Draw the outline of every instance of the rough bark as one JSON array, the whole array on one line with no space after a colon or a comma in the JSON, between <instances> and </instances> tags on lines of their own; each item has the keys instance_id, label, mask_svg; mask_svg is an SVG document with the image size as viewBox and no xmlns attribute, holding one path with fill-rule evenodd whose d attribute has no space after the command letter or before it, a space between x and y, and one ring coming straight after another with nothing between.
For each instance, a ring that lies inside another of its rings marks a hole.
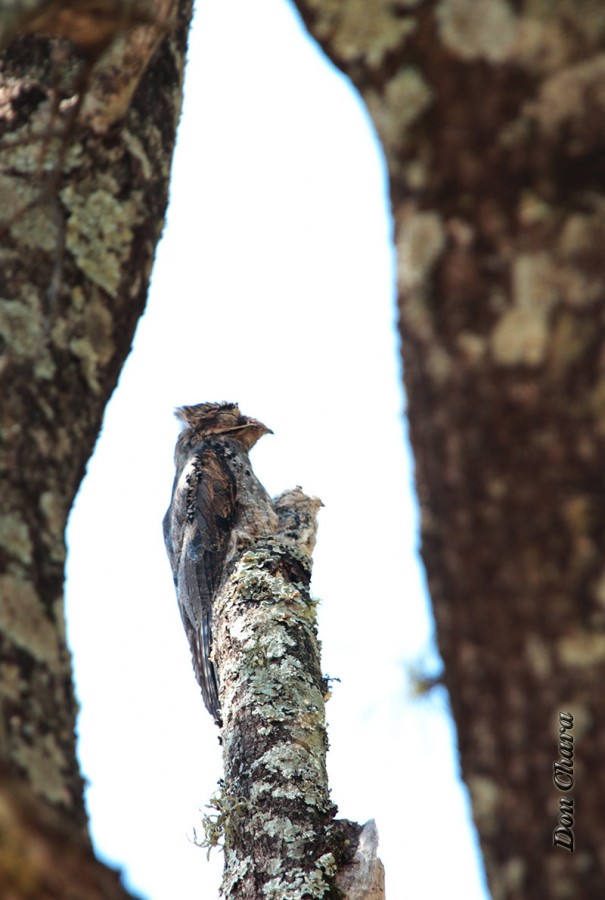
<instances>
[{"instance_id":1,"label":"rough bark","mask_svg":"<svg viewBox=\"0 0 605 900\"><path fill-rule=\"evenodd\" d=\"M133 896L121 886L119 873L98 863L90 847L83 844L81 829L70 822L49 805L40 803L24 785L18 783L10 773L0 770L0 859L1 895L5 900L109 900L132 900Z\"/></svg>"},{"instance_id":2,"label":"rough bark","mask_svg":"<svg viewBox=\"0 0 605 900\"><path fill-rule=\"evenodd\" d=\"M14 778L14 798L28 798L29 808L54 806L59 823L79 829L83 861L89 851L82 781L76 758L74 728L76 710L63 616L64 534L67 517L100 428L105 405L114 388L144 306L155 247L162 231L170 166L180 108L185 46L192 3L188 0L170 10L166 3L155 6L162 21L169 16L170 27L120 34L94 68L88 86L82 79L83 66L97 59L66 41L51 41L39 34L16 36L0 57L2 104L0 108L0 390L2 394L0 440L0 759L5 772L3 788ZM69 126L75 88L86 86L85 102ZM0 849L11 844L11 825L0 828ZM0 884L11 860L0 851ZM74 883L72 896L96 896ZM50 889L44 896L68 896Z\"/></svg>"},{"instance_id":3,"label":"rough bark","mask_svg":"<svg viewBox=\"0 0 605 900\"><path fill-rule=\"evenodd\" d=\"M239 552L214 604L215 640L214 659L219 675L225 774L222 796L216 801L222 815L225 849L224 896L240 900L324 898L380 898L384 896L383 868L377 857L377 832L372 822L362 828L353 822L334 820L336 809L330 801L326 767L325 682L321 673L315 604L308 592L319 502L296 489L280 495L274 503L279 525Z\"/></svg>"},{"instance_id":4,"label":"rough bark","mask_svg":"<svg viewBox=\"0 0 605 900\"><path fill-rule=\"evenodd\" d=\"M603 880L605 829L601 799L605 794L605 731L598 727L605 667L605 566L603 561L605 404L604 352L605 234L605 12L600 1L426 0L299 0L298 6L312 34L361 91L382 140L388 163L397 242L400 329L422 524L422 548L459 743L462 770L468 789L494 898L601 896ZM553 765L560 757L568 763L571 746L578 801L575 854L552 844L562 794L553 783ZM559 712L571 712L574 725L559 744Z\"/></svg>"}]
</instances>

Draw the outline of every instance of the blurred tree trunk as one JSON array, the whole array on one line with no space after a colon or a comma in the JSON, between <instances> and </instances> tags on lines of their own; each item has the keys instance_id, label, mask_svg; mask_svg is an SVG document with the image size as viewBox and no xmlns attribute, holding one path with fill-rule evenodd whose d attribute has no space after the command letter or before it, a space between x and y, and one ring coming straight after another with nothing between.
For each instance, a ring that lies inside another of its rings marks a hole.
<instances>
[{"instance_id":1,"label":"blurred tree trunk","mask_svg":"<svg viewBox=\"0 0 605 900\"><path fill-rule=\"evenodd\" d=\"M605 480L602 469L605 452L605 13L600 2L475 0L339 2L302 0L296 3L311 33L360 90L382 140L388 163L397 244L400 327L422 526L422 548L459 743L462 774L468 786L491 889L494 898L599 897L603 889L605 729L598 729L605 676ZM577 789L576 852L552 844L561 800L568 798L566 828ZM553 765L560 759L574 770L571 792L553 784Z\"/></svg>"},{"instance_id":2,"label":"blurred tree trunk","mask_svg":"<svg viewBox=\"0 0 605 900\"><path fill-rule=\"evenodd\" d=\"M0 77L3 101L0 110L0 494L0 797L0 894L9 897L126 897L115 874L94 860L88 835L82 783L75 752L75 702L63 616L64 534L68 514L101 426L105 406L115 386L145 304L150 272L166 209L170 168L181 102L185 47L192 2L143 4L107 3L120 32L113 43L102 34L107 21L93 19L101 4L92 5L81 45L43 36L48 32L72 37L68 19L77 5L71 4L57 21L10 17L26 3L0 7ZM78 91L85 96L81 108L72 105ZM87 82L88 70L110 43ZM122 30L141 21L155 25Z\"/></svg>"}]
</instances>

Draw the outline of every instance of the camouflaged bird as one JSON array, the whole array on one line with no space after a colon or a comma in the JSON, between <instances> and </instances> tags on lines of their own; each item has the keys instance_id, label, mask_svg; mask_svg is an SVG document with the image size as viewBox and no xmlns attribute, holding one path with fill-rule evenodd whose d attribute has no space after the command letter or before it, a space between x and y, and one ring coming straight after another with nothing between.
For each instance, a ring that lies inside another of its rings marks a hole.
<instances>
[{"instance_id":1,"label":"camouflaged bird","mask_svg":"<svg viewBox=\"0 0 605 900\"><path fill-rule=\"evenodd\" d=\"M195 672L207 708L217 723L221 724L217 674L211 658L212 644L212 611L214 599L228 571L228 564L239 547L262 534L274 532L278 524L278 517L268 494L252 471L248 453L261 436L272 432L259 421L242 415L235 403L203 403L178 409L175 414L186 425L177 440L175 451L176 472L170 505L163 522L165 543L173 574L181 616L191 649Z\"/></svg>"}]
</instances>

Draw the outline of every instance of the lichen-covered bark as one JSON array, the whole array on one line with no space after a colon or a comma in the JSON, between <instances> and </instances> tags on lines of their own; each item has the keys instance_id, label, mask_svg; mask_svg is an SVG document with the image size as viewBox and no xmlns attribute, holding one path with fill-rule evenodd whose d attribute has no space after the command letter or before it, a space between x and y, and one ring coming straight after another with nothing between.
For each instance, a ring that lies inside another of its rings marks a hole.
<instances>
[{"instance_id":1,"label":"lichen-covered bark","mask_svg":"<svg viewBox=\"0 0 605 900\"><path fill-rule=\"evenodd\" d=\"M280 525L239 552L214 604L214 658L219 676L225 775L221 805L224 812L225 868L222 890L225 896L239 900L296 900L300 898L374 897L379 900L384 894L382 866L376 855L377 837L373 822L361 828L354 823L334 820L336 809L330 801L326 770L325 683L322 677L316 627L316 605L310 596L311 554L315 540L317 502L297 489L283 493L274 503Z\"/></svg>"},{"instance_id":2,"label":"lichen-covered bark","mask_svg":"<svg viewBox=\"0 0 605 900\"><path fill-rule=\"evenodd\" d=\"M599 726L605 668L605 485L602 472L605 446L605 253L605 10L599 0L484 0L372 0L299 0L298 6L312 33L361 91L382 139L389 167L397 246L400 324L411 433L422 518L422 548L458 734L462 771L469 788L492 893L495 898L600 896L605 835L601 799L605 794L605 730ZM577 828L574 854L552 844L560 796L552 780L553 764L558 760L559 711L572 712Z\"/></svg>"},{"instance_id":3,"label":"lichen-covered bark","mask_svg":"<svg viewBox=\"0 0 605 900\"><path fill-rule=\"evenodd\" d=\"M186 38L191 6L188 0L170 11L170 29L156 31L146 40L137 32L120 37L93 70L85 103L67 135L64 128L82 65L72 45L36 35L17 36L0 58L0 466L0 760L8 772L42 802L49 802L85 835L86 818L75 750L74 726L76 710L63 616L64 531L68 513L99 431L106 402L114 388L144 305L155 248L162 231L172 153L180 108ZM125 70L133 76L125 87ZM4 857L0 852L0 884Z\"/></svg>"}]
</instances>

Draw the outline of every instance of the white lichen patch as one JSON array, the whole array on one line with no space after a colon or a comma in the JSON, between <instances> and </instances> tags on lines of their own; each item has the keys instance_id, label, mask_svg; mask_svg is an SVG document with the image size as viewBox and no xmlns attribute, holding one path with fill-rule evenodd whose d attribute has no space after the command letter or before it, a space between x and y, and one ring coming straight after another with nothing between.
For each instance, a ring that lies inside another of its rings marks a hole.
<instances>
[{"instance_id":1,"label":"white lichen patch","mask_svg":"<svg viewBox=\"0 0 605 900\"><path fill-rule=\"evenodd\" d=\"M577 630L559 639L557 646L558 654L561 661L564 665L582 668L592 667L605 661L605 634L584 632Z\"/></svg>"},{"instance_id":2,"label":"white lichen patch","mask_svg":"<svg viewBox=\"0 0 605 900\"><path fill-rule=\"evenodd\" d=\"M605 294L605 286L600 273L594 273L589 275L582 271L581 267L566 267L561 270L561 294L566 305L573 309L581 309L589 307L603 301Z\"/></svg>"},{"instance_id":3,"label":"white lichen patch","mask_svg":"<svg viewBox=\"0 0 605 900\"><path fill-rule=\"evenodd\" d=\"M419 70L413 67L406 67L396 74L387 84L383 92L379 93L373 90L367 90L363 95L377 130L386 148L391 150L405 146L408 129L431 104L433 100L433 92L422 76Z\"/></svg>"},{"instance_id":4,"label":"white lichen patch","mask_svg":"<svg viewBox=\"0 0 605 900\"><path fill-rule=\"evenodd\" d=\"M65 506L64 499L58 495L53 491L44 491L40 497L39 505L50 530L56 532L62 532L65 525Z\"/></svg>"},{"instance_id":5,"label":"white lichen patch","mask_svg":"<svg viewBox=\"0 0 605 900\"><path fill-rule=\"evenodd\" d=\"M69 458L73 453L73 436L69 427L59 427L54 435L54 444L53 448L54 458L57 460L64 460Z\"/></svg>"},{"instance_id":6,"label":"white lichen patch","mask_svg":"<svg viewBox=\"0 0 605 900\"><path fill-rule=\"evenodd\" d=\"M323 769L323 759L311 752L307 748L294 743L284 742L273 747L263 755L253 765L253 770L261 766L285 779L293 779L297 777L314 781L315 778L322 778L324 774Z\"/></svg>"},{"instance_id":7,"label":"white lichen patch","mask_svg":"<svg viewBox=\"0 0 605 900\"><path fill-rule=\"evenodd\" d=\"M551 361L551 370L562 375L568 370L583 359L587 349L593 339L592 330L584 320L578 318L574 313L564 312L557 317L552 330L549 349L549 357Z\"/></svg>"},{"instance_id":8,"label":"white lichen patch","mask_svg":"<svg viewBox=\"0 0 605 900\"><path fill-rule=\"evenodd\" d=\"M0 693L6 698L13 701L21 701L22 688L21 669L17 666L6 663L2 665L2 676L0 679Z\"/></svg>"},{"instance_id":9,"label":"white lichen patch","mask_svg":"<svg viewBox=\"0 0 605 900\"><path fill-rule=\"evenodd\" d=\"M32 545L27 525L20 516L15 513L7 512L0 519L0 546L8 556L26 565L31 562L32 556Z\"/></svg>"},{"instance_id":10,"label":"white lichen patch","mask_svg":"<svg viewBox=\"0 0 605 900\"><path fill-rule=\"evenodd\" d=\"M55 377L57 369L50 355L41 348L40 349L40 354L34 364L34 374L36 378L50 381Z\"/></svg>"},{"instance_id":11,"label":"white lichen patch","mask_svg":"<svg viewBox=\"0 0 605 900\"><path fill-rule=\"evenodd\" d=\"M311 0L310 6L317 11L317 19L313 30L320 40L328 40L335 56L347 62L363 59L366 65L373 67L379 66L388 52L402 47L408 35L414 31L417 23L410 17L402 17L397 14L401 6L414 7L420 0L405 0L401 3L394 0L374 0L369 11L367 0Z\"/></svg>"},{"instance_id":12,"label":"white lichen patch","mask_svg":"<svg viewBox=\"0 0 605 900\"><path fill-rule=\"evenodd\" d=\"M484 59L489 62L498 63L503 62L513 53L518 36L518 21L509 3L504 0L482 0L478 3L474 0L441 0L436 9L436 17L441 39L446 47L458 57L464 60Z\"/></svg>"},{"instance_id":13,"label":"white lichen patch","mask_svg":"<svg viewBox=\"0 0 605 900\"><path fill-rule=\"evenodd\" d=\"M598 302L602 302L605 295L605 287L599 269L588 271L586 265L586 258L598 259L601 255L605 237L605 216L602 209L598 209L594 214L586 215L576 214L568 217L558 240L557 250L564 262L560 274L561 291L565 304L576 309L586 308Z\"/></svg>"},{"instance_id":14,"label":"white lichen patch","mask_svg":"<svg viewBox=\"0 0 605 900\"><path fill-rule=\"evenodd\" d=\"M441 218L436 212L423 211L410 213L402 223L397 243L398 261L397 271L399 288L403 292L412 291L425 286L426 280L439 259L446 245L446 232Z\"/></svg>"},{"instance_id":15,"label":"white lichen patch","mask_svg":"<svg viewBox=\"0 0 605 900\"><path fill-rule=\"evenodd\" d=\"M136 194L127 202L119 202L108 191L97 190L86 196L79 193L70 185L61 192L61 199L70 213L66 231L66 246L80 269L85 275L114 297L119 287L123 263L128 255L133 235L133 227L142 213L141 196Z\"/></svg>"},{"instance_id":16,"label":"white lichen patch","mask_svg":"<svg viewBox=\"0 0 605 900\"><path fill-rule=\"evenodd\" d=\"M402 174L403 179L411 194L412 193L421 191L426 187L428 179L428 168L425 161L418 158L406 158L405 165Z\"/></svg>"},{"instance_id":17,"label":"white lichen patch","mask_svg":"<svg viewBox=\"0 0 605 900\"><path fill-rule=\"evenodd\" d=\"M69 340L69 348L74 355L80 359L85 377L92 391L97 393L100 389L97 373L99 367L105 365L111 358L114 350L112 314L102 302L96 297L90 300L77 324L79 335Z\"/></svg>"},{"instance_id":18,"label":"white lichen patch","mask_svg":"<svg viewBox=\"0 0 605 900\"><path fill-rule=\"evenodd\" d=\"M573 28L576 33L581 35L587 46L600 47L605 33L605 6L601 0L583 0L579 2L575 0L558 0L556 9L560 11L563 24L569 29L569 23L573 21ZM551 5L548 1L545 5L547 16L551 11ZM577 36L572 36L575 41L574 46L577 47Z\"/></svg>"},{"instance_id":19,"label":"white lichen patch","mask_svg":"<svg viewBox=\"0 0 605 900\"><path fill-rule=\"evenodd\" d=\"M278 875L283 865L283 860L279 857L272 857L274 858L267 859L263 869L264 872L268 874L273 876Z\"/></svg>"},{"instance_id":20,"label":"white lichen patch","mask_svg":"<svg viewBox=\"0 0 605 900\"><path fill-rule=\"evenodd\" d=\"M287 692L282 695L280 699L285 703L291 702L295 699L297 703L304 702L305 696L315 694L314 684L308 682L309 677L304 668L302 663L296 656L283 654L281 658L275 656L271 661L271 671L267 673L264 670L268 661L268 657L264 651L263 637L259 637L250 648L262 663L260 678L268 680L268 684L274 683L274 679L279 679L279 682L287 688ZM259 674L254 672L255 683L251 686L260 692L264 691L262 681L255 681ZM269 629L274 630L275 625L268 625Z\"/></svg>"},{"instance_id":21,"label":"white lichen patch","mask_svg":"<svg viewBox=\"0 0 605 900\"><path fill-rule=\"evenodd\" d=\"M507 309L497 322L491 336L491 350L494 358L499 364L509 366L521 364L535 367L544 361L549 339L549 320L551 311L560 298L556 270L546 253L521 254L513 266L513 307Z\"/></svg>"},{"instance_id":22,"label":"white lichen patch","mask_svg":"<svg viewBox=\"0 0 605 900\"><path fill-rule=\"evenodd\" d=\"M35 309L33 303L23 302L16 300L10 300L0 299L0 334L16 356L29 357L35 355L40 343L42 326L42 320L39 311Z\"/></svg>"},{"instance_id":23,"label":"white lichen patch","mask_svg":"<svg viewBox=\"0 0 605 900\"><path fill-rule=\"evenodd\" d=\"M79 311L83 310L86 304L86 297L83 290L82 290L81 286L77 285L70 291L70 300L75 310Z\"/></svg>"},{"instance_id":24,"label":"white lichen patch","mask_svg":"<svg viewBox=\"0 0 605 900\"><path fill-rule=\"evenodd\" d=\"M0 88L0 118L7 124L13 121L16 117L14 102L19 96L22 89L22 85L19 79L4 75L2 85ZM5 45L4 30L11 18L11 11L9 5L4 2L2 21L0 24L0 42ZM14 12L18 15L19 7L18 3L14 1L13 6L15 8Z\"/></svg>"},{"instance_id":25,"label":"white lichen patch","mask_svg":"<svg viewBox=\"0 0 605 900\"><path fill-rule=\"evenodd\" d=\"M95 355L94 347L88 340L81 338L73 338L69 345L73 354L80 359L86 380L93 393L98 393L100 390L100 383L96 375L97 363Z\"/></svg>"},{"instance_id":26,"label":"white lichen patch","mask_svg":"<svg viewBox=\"0 0 605 900\"><path fill-rule=\"evenodd\" d=\"M473 814L479 828L484 830L486 834L493 834L498 827L498 812L501 791L493 780L484 776L471 775L467 780L472 802Z\"/></svg>"},{"instance_id":27,"label":"white lichen patch","mask_svg":"<svg viewBox=\"0 0 605 900\"><path fill-rule=\"evenodd\" d=\"M290 637L285 629L274 626L270 634L259 638L259 644L263 651L267 659L272 660L278 659L286 655L289 649L296 646L296 641Z\"/></svg>"},{"instance_id":28,"label":"white lichen patch","mask_svg":"<svg viewBox=\"0 0 605 900\"><path fill-rule=\"evenodd\" d=\"M10 206L2 206L1 222L11 221L6 212L12 208L14 221L10 225L11 234L22 247L45 251L50 254L58 254L60 250L60 231L58 225L59 219L53 208L46 199L42 197L41 188L33 188L29 185L28 189L20 189L18 194L15 190ZM0 204L6 200L6 191L4 191Z\"/></svg>"},{"instance_id":29,"label":"white lichen patch","mask_svg":"<svg viewBox=\"0 0 605 900\"><path fill-rule=\"evenodd\" d=\"M332 853L325 853L317 859L316 866L319 869L329 876L335 875L337 871L337 866L336 861Z\"/></svg>"},{"instance_id":30,"label":"white lichen patch","mask_svg":"<svg viewBox=\"0 0 605 900\"><path fill-rule=\"evenodd\" d=\"M497 876L500 888L503 891L502 896L507 897L515 894L520 895L523 890L527 868L525 861L519 857L513 857L505 862Z\"/></svg>"},{"instance_id":31,"label":"white lichen patch","mask_svg":"<svg viewBox=\"0 0 605 900\"><path fill-rule=\"evenodd\" d=\"M593 250L595 241L595 232L598 226L594 216L572 214L567 218L558 241L558 248L564 259L573 259L584 252ZM603 231L603 223L601 222L599 230Z\"/></svg>"},{"instance_id":32,"label":"white lichen patch","mask_svg":"<svg viewBox=\"0 0 605 900\"><path fill-rule=\"evenodd\" d=\"M270 837L278 837L285 842L290 843L301 842L306 839L306 832L296 825L287 817L274 817L263 822L262 830Z\"/></svg>"},{"instance_id":33,"label":"white lichen patch","mask_svg":"<svg viewBox=\"0 0 605 900\"><path fill-rule=\"evenodd\" d=\"M548 313L559 299L557 284L557 272L547 253L542 252L534 254L522 254L516 259L513 269L513 300L519 308Z\"/></svg>"},{"instance_id":34,"label":"white lichen patch","mask_svg":"<svg viewBox=\"0 0 605 900\"><path fill-rule=\"evenodd\" d=\"M9 639L26 650L38 660L45 663L54 664L59 654L55 629L45 614L33 587L28 583L10 575L0 577L0 628Z\"/></svg>"},{"instance_id":35,"label":"white lichen patch","mask_svg":"<svg viewBox=\"0 0 605 900\"><path fill-rule=\"evenodd\" d=\"M557 72L543 82L536 100L526 106L525 113L538 122L545 133L550 134L575 120L586 116L589 109L592 116L605 113L605 53L599 53L588 60L571 67L561 72Z\"/></svg>"},{"instance_id":36,"label":"white lichen patch","mask_svg":"<svg viewBox=\"0 0 605 900\"><path fill-rule=\"evenodd\" d=\"M566 26L563 18L552 14L552 9L548 6L544 10L544 15L532 15L529 11L520 18L518 25L517 39L514 54L514 61L535 72L546 73L562 67L574 51L575 37Z\"/></svg>"},{"instance_id":37,"label":"white lichen patch","mask_svg":"<svg viewBox=\"0 0 605 900\"><path fill-rule=\"evenodd\" d=\"M426 356L426 370L433 382L440 385L445 383L451 375L453 364L452 358L445 348L440 343L436 343L429 347Z\"/></svg>"},{"instance_id":38,"label":"white lichen patch","mask_svg":"<svg viewBox=\"0 0 605 900\"><path fill-rule=\"evenodd\" d=\"M247 619L242 618L231 623L230 628L230 638L240 643L243 647L255 639L255 630L254 623Z\"/></svg>"},{"instance_id":39,"label":"white lichen patch","mask_svg":"<svg viewBox=\"0 0 605 900\"><path fill-rule=\"evenodd\" d=\"M543 361L548 341L548 326L545 318L540 312L523 309L512 309L501 318L493 332L491 342L491 350L496 361L502 365L509 366L520 364L531 366L537 366Z\"/></svg>"},{"instance_id":40,"label":"white lichen patch","mask_svg":"<svg viewBox=\"0 0 605 900\"><path fill-rule=\"evenodd\" d=\"M262 887L263 895L267 900L283 900L287 898L291 900L320 900L329 894L331 887L324 874L319 868L312 872L297 871L290 868L288 873L270 880Z\"/></svg>"},{"instance_id":41,"label":"white lichen patch","mask_svg":"<svg viewBox=\"0 0 605 900\"><path fill-rule=\"evenodd\" d=\"M226 897L229 897L236 886L247 874L254 869L254 862L250 857L240 856L234 851L225 847L225 874L222 885L222 891Z\"/></svg>"},{"instance_id":42,"label":"white lichen patch","mask_svg":"<svg viewBox=\"0 0 605 900\"><path fill-rule=\"evenodd\" d=\"M268 781L256 780L252 786L251 797L253 802L262 802L268 798L281 798L289 800L299 800L301 795L300 789L294 784L290 784L286 783L277 787L273 781L269 782Z\"/></svg>"},{"instance_id":43,"label":"white lichen patch","mask_svg":"<svg viewBox=\"0 0 605 900\"><path fill-rule=\"evenodd\" d=\"M437 213L424 211L420 212L405 210L399 221L397 243L397 273L401 307L401 318L406 327L417 339L435 346L433 319L427 300L430 275L438 262L446 245L446 232L441 219ZM432 364L435 377L440 378L448 367L448 361L437 349Z\"/></svg>"},{"instance_id":44,"label":"white lichen patch","mask_svg":"<svg viewBox=\"0 0 605 900\"><path fill-rule=\"evenodd\" d=\"M66 553L64 539L63 537L65 528L66 520L64 498L53 491L45 491L40 498L39 505L47 525L48 533L50 537L49 548L49 553L52 560L59 562L64 562Z\"/></svg>"},{"instance_id":45,"label":"white lichen patch","mask_svg":"<svg viewBox=\"0 0 605 900\"><path fill-rule=\"evenodd\" d=\"M530 226L549 222L553 218L554 210L553 206L547 202L534 191L528 190L521 191L517 212L517 216L521 224L525 226Z\"/></svg>"},{"instance_id":46,"label":"white lichen patch","mask_svg":"<svg viewBox=\"0 0 605 900\"><path fill-rule=\"evenodd\" d=\"M65 785L64 767L65 761L52 732L42 736L38 736L33 744L21 742L14 748L13 754L14 760L27 771L29 782L35 794L42 796L52 803L61 804L67 807L71 806L71 797Z\"/></svg>"},{"instance_id":47,"label":"white lichen patch","mask_svg":"<svg viewBox=\"0 0 605 900\"><path fill-rule=\"evenodd\" d=\"M457 346L466 361L472 364L481 362L485 355L487 347L486 339L481 335L463 330L458 336L456 340Z\"/></svg>"},{"instance_id":48,"label":"white lichen patch","mask_svg":"<svg viewBox=\"0 0 605 900\"><path fill-rule=\"evenodd\" d=\"M259 721L258 728L259 735L269 733L276 722L287 722L292 726L294 717L298 712L298 706L302 704L306 709L306 714L297 716L296 722L298 739L308 738L309 733L324 728L324 718L320 711L323 709L321 695L314 689L310 688L307 693L314 694L314 700L306 700L289 684L287 690L276 687L273 677L274 673L272 668L257 668L250 678L249 683L250 692L249 701L253 707L253 713ZM299 686L302 680L299 676L298 680Z\"/></svg>"},{"instance_id":49,"label":"white lichen patch","mask_svg":"<svg viewBox=\"0 0 605 900\"><path fill-rule=\"evenodd\" d=\"M53 117L53 101L47 100L28 116L28 121L18 130L13 132L3 141L2 156L4 171L14 173L18 176L13 182L15 189L33 199L32 195L40 192L45 176L55 172L58 151L62 140L56 135L49 137L49 124ZM44 155L40 152L43 145L45 149Z\"/></svg>"},{"instance_id":50,"label":"white lichen patch","mask_svg":"<svg viewBox=\"0 0 605 900\"><path fill-rule=\"evenodd\" d=\"M145 181L150 181L153 175L153 171L151 162L145 151L142 143L139 138L127 129L123 129L122 133L124 144L132 155L137 159L140 164L143 177Z\"/></svg>"},{"instance_id":51,"label":"white lichen patch","mask_svg":"<svg viewBox=\"0 0 605 900\"><path fill-rule=\"evenodd\" d=\"M256 772L260 769L264 769L269 773L278 775L285 792L283 796L291 799L302 798L308 806L314 806L321 809L325 804L325 784L326 778L324 752L325 747L308 748L298 743L283 742L269 750L253 763L251 771ZM256 802L265 792L264 787L269 786L269 781L265 782L259 779L251 797ZM278 785L272 781L271 795L275 794Z\"/></svg>"},{"instance_id":52,"label":"white lichen patch","mask_svg":"<svg viewBox=\"0 0 605 900\"><path fill-rule=\"evenodd\" d=\"M57 634L59 642L65 647L67 646L67 634L65 616L65 607L64 598L60 593L55 600L52 606L55 626L55 633Z\"/></svg>"},{"instance_id":53,"label":"white lichen patch","mask_svg":"<svg viewBox=\"0 0 605 900\"><path fill-rule=\"evenodd\" d=\"M514 56L515 61L526 67L538 72L560 71L567 62L577 58L578 41L582 43L585 59L593 55L591 51L600 49L605 31L605 7L601 0L557 0L556 5L548 0L533 0L524 7L523 14L519 21L519 34Z\"/></svg>"}]
</instances>

